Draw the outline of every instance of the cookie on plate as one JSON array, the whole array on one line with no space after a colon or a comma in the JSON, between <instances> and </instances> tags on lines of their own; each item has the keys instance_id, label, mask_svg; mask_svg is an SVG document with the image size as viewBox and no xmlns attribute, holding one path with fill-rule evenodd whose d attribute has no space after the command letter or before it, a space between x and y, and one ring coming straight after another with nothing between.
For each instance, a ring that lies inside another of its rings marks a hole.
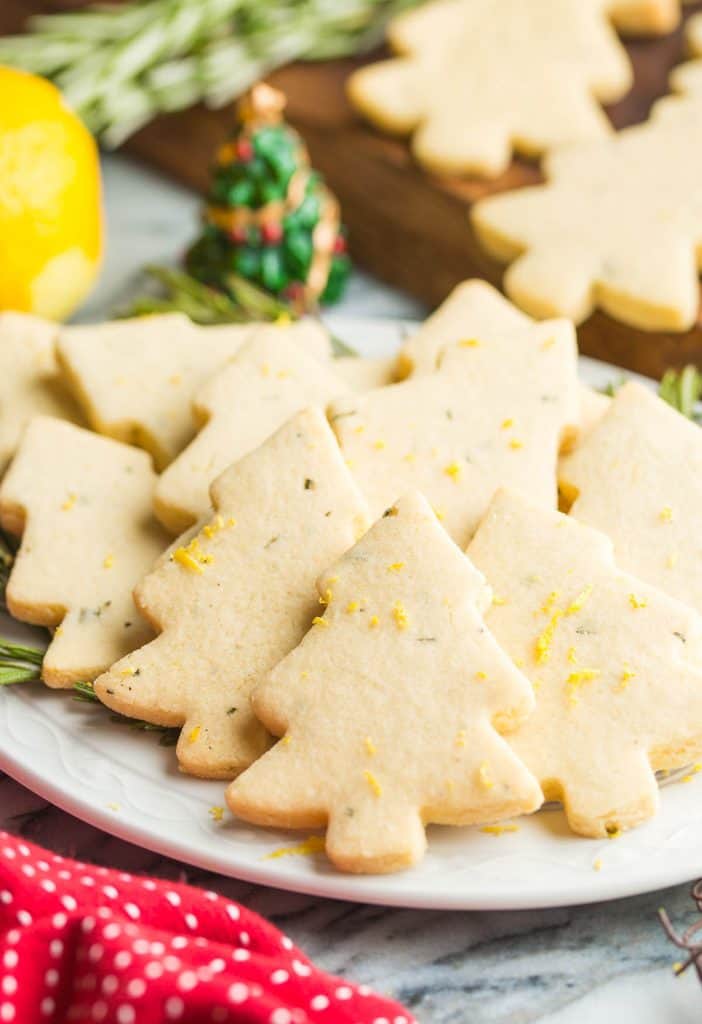
<instances>
[{"instance_id":1,"label":"cookie on plate","mask_svg":"<svg viewBox=\"0 0 702 1024\"><path fill-rule=\"evenodd\" d=\"M230 362L217 370L195 394L193 404L194 417L202 425L199 433L165 470L156 487L155 508L158 517L172 533L182 532L207 513L210 507L209 485L225 468L258 446L293 415L304 408L316 405L324 408L333 398L347 391L347 384L335 373L336 361L323 363L308 355L295 340L294 328L285 330L272 326L259 329Z\"/></svg>"},{"instance_id":2,"label":"cookie on plate","mask_svg":"<svg viewBox=\"0 0 702 1024\"><path fill-rule=\"evenodd\" d=\"M350 872L390 872L409 866L423 857L427 822L457 825L483 823L535 810L542 801L538 785L498 732L516 727L533 708L533 696L528 683L486 629L481 615L491 600L483 578L441 528L423 496L414 493L396 502L357 544L321 576L317 585L326 610L301 642L252 693L255 713L281 741L229 787L226 799L236 815L259 824L305 829L327 825L327 852L337 867Z\"/></svg>"},{"instance_id":3,"label":"cookie on plate","mask_svg":"<svg viewBox=\"0 0 702 1024\"><path fill-rule=\"evenodd\" d=\"M11 615L23 621L56 628L43 662L42 677L47 686L61 688L92 679L153 634L138 614L132 596L132 589L165 549L168 540L151 515L156 476L147 453L51 417L36 417L28 425L14 459L0 486L0 524L9 532L22 538L7 587L6 600Z\"/></svg>"},{"instance_id":4,"label":"cookie on plate","mask_svg":"<svg viewBox=\"0 0 702 1024\"><path fill-rule=\"evenodd\" d=\"M562 800L571 829L585 836L603 837L637 825L655 813L660 799L654 771L680 768L702 756L702 619L695 611L616 567L611 541L604 534L560 513L536 507L520 496L502 491L495 499L468 549L468 555L493 588L496 598L486 618L488 628L534 684L537 710L508 737L513 749L541 783L545 798Z\"/></svg>"},{"instance_id":5,"label":"cookie on plate","mask_svg":"<svg viewBox=\"0 0 702 1024\"><path fill-rule=\"evenodd\" d=\"M702 612L702 547L699 530L699 510L702 506L702 430L642 385L632 381L620 389L603 418L572 454L562 457L559 467L559 482L566 504L575 518L606 533L612 540L618 565Z\"/></svg>"},{"instance_id":6,"label":"cookie on plate","mask_svg":"<svg viewBox=\"0 0 702 1024\"><path fill-rule=\"evenodd\" d=\"M196 326L182 314L167 314L94 325L64 328L58 346L58 357L69 385L81 404L91 426L98 432L146 449L153 457L160 471L189 443L196 432L190 405L196 391L213 372L235 354L258 327L254 325ZM293 325L278 328L301 343L311 353L327 358L329 340L325 330L314 321L301 321Z\"/></svg>"},{"instance_id":7,"label":"cookie on plate","mask_svg":"<svg viewBox=\"0 0 702 1024\"><path fill-rule=\"evenodd\" d=\"M103 702L120 713L162 725L182 727L176 753L182 770L202 777L231 778L256 759L272 742L250 709L250 693L261 677L299 642L320 607L314 585L317 575L351 545L367 525L366 506L345 465L322 412L314 409L300 412L257 449L225 471L211 486L213 513L209 519L175 543L152 573L145 578L134 593L139 608L159 634L155 640L118 662L95 682L95 691Z\"/></svg>"},{"instance_id":8,"label":"cookie on plate","mask_svg":"<svg viewBox=\"0 0 702 1024\"><path fill-rule=\"evenodd\" d=\"M495 178L509 166L513 151L532 157L558 145L607 135L612 128L600 105L621 99L632 86L630 62L612 27L611 20L627 30L670 31L678 21L679 0L511 0L436 0L392 19L387 35L397 57L364 67L352 74L347 85L351 100L363 114L382 129L402 134L413 134L413 153L422 164L439 173L467 173Z\"/></svg>"},{"instance_id":9,"label":"cookie on plate","mask_svg":"<svg viewBox=\"0 0 702 1024\"><path fill-rule=\"evenodd\" d=\"M0 475L4 471L16 449L23 431L30 419L36 415L47 415L79 423L81 419L80 411L59 378L54 347L58 331L56 324L28 314L5 312L0 315Z\"/></svg>"},{"instance_id":10,"label":"cookie on plate","mask_svg":"<svg viewBox=\"0 0 702 1024\"><path fill-rule=\"evenodd\" d=\"M698 252L702 235L702 206L697 195L702 168L702 148L697 144L702 130L702 95L664 99L655 106L649 120L601 140L564 147L549 154L543 165L546 184L505 192L480 201L471 209L473 226L486 248L497 258L511 264L504 277L505 291L517 304L536 317L566 316L581 323L597 308L630 325L646 330L688 330L695 322L699 306Z\"/></svg>"},{"instance_id":11,"label":"cookie on plate","mask_svg":"<svg viewBox=\"0 0 702 1024\"><path fill-rule=\"evenodd\" d=\"M376 518L401 494L416 489L425 494L451 536L462 545L468 541L497 488L507 485L521 489L547 507L557 505L556 464L559 448L579 419L579 395L576 374L577 353L573 325L566 320L537 324L515 336L505 331L481 341L473 336L447 349L436 372L412 377L399 383L361 395L351 395L331 403L328 414L345 457Z\"/></svg>"}]
</instances>

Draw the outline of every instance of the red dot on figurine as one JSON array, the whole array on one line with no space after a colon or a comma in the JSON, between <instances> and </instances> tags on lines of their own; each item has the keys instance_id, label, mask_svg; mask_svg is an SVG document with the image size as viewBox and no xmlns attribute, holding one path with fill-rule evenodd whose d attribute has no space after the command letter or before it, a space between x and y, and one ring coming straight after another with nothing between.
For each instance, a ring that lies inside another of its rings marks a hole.
<instances>
[{"instance_id":1,"label":"red dot on figurine","mask_svg":"<svg viewBox=\"0 0 702 1024\"><path fill-rule=\"evenodd\" d=\"M250 140L246 138L242 138L237 141L236 148L237 158L243 162L248 162L252 160L254 155L254 151L253 146Z\"/></svg>"},{"instance_id":2,"label":"red dot on figurine","mask_svg":"<svg viewBox=\"0 0 702 1024\"><path fill-rule=\"evenodd\" d=\"M345 237L341 235L337 235L334 244L333 250L335 254L340 255L345 253L347 249L347 245Z\"/></svg>"},{"instance_id":3,"label":"red dot on figurine","mask_svg":"<svg viewBox=\"0 0 702 1024\"><path fill-rule=\"evenodd\" d=\"M281 224L274 222L263 223L261 227L261 233L262 239L265 244L275 244L281 241L283 236L283 230Z\"/></svg>"},{"instance_id":4,"label":"red dot on figurine","mask_svg":"<svg viewBox=\"0 0 702 1024\"><path fill-rule=\"evenodd\" d=\"M247 232L246 228L240 227L234 227L229 232L229 237L232 243L236 245L244 245L247 241Z\"/></svg>"}]
</instances>

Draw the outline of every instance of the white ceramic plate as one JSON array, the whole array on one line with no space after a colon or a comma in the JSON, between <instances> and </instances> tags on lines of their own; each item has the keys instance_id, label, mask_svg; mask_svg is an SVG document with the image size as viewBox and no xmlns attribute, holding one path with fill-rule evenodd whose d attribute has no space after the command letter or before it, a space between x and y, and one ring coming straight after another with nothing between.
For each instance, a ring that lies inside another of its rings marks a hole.
<instances>
[{"instance_id":1,"label":"white ceramic plate","mask_svg":"<svg viewBox=\"0 0 702 1024\"><path fill-rule=\"evenodd\" d=\"M329 897L401 906L460 909L515 909L592 902L660 888L702 874L702 778L665 788L660 814L649 823L614 840L590 841L570 835L560 810L547 810L519 822L519 831L495 836L472 829L431 828L428 855L418 868L394 876L348 877L333 870L323 855L271 854L300 843L304 835L258 829L225 817L221 824L211 818L210 807L223 804L223 784L195 780L178 773L173 750L161 747L156 736L112 722L107 712L38 686L0 687L0 768L37 793L80 818L136 844L189 863L257 883ZM332 319L333 330L369 355L389 354L397 346L405 325L388 321L356 321ZM620 378L620 370L582 358L582 379L596 387ZM0 629L18 638L30 632L6 619Z\"/></svg>"}]
</instances>

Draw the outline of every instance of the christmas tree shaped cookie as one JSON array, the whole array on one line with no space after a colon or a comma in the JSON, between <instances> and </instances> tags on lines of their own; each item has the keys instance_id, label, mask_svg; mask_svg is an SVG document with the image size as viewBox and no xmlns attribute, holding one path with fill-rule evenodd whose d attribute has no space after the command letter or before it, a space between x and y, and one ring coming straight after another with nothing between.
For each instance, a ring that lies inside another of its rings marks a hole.
<instances>
[{"instance_id":1,"label":"christmas tree shaped cookie","mask_svg":"<svg viewBox=\"0 0 702 1024\"><path fill-rule=\"evenodd\" d=\"M7 312L0 314L0 474L4 471L18 444L23 430L33 415L49 415L76 422L80 422L80 412L59 379L54 347L58 329L55 324L27 314Z\"/></svg>"},{"instance_id":2,"label":"christmas tree shaped cookie","mask_svg":"<svg viewBox=\"0 0 702 1024\"><path fill-rule=\"evenodd\" d=\"M606 836L636 825L655 813L659 797L654 771L681 767L702 756L702 618L693 610L616 567L609 538L567 516L533 506L518 495L502 492L494 501L467 552L499 596L485 619L494 636L534 684L537 711L508 738L513 749L540 781L546 799L562 799L571 829L586 836Z\"/></svg>"},{"instance_id":3,"label":"christmas tree shaped cookie","mask_svg":"<svg viewBox=\"0 0 702 1024\"><path fill-rule=\"evenodd\" d=\"M606 533L613 542L618 565L702 612L702 549L699 531L699 511L702 506L702 430L640 384L631 381L622 388L597 426L559 466L560 485L573 517Z\"/></svg>"},{"instance_id":4,"label":"christmas tree shaped cookie","mask_svg":"<svg viewBox=\"0 0 702 1024\"><path fill-rule=\"evenodd\" d=\"M497 176L508 167L513 150L531 157L562 143L608 135L611 127L599 104L620 99L629 89L633 78L628 59L610 24L610 18L625 28L669 31L677 21L678 0L528 0L437 0L393 19L387 35L398 57L360 69L349 80L349 95L358 109L383 129L406 134L414 131L413 150L419 161L436 171Z\"/></svg>"},{"instance_id":5,"label":"christmas tree shaped cookie","mask_svg":"<svg viewBox=\"0 0 702 1024\"><path fill-rule=\"evenodd\" d=\"M327 826L327 853L340 869L356 872L389 872L420 860L425 848L424 826L430 822L456 825L481 823L535 810L542 801L538 786L494 727L514 728L533 708L530 686L486 629L481 616L491 597L484 580L443 531L425 499L416 493L396 502L362 540L321 576L318 585L326 610L299 645L253 693L254 712L281 741L228 788L227 799L234 813L254 823L299 828Z\"/></svg>"},{"instance_id":6,"label":"christmas tree shaped cookie","mask_svg":"<svg viewBox=\"0 0 702 1024\"><path fill-rule=\"evenodd\" d=\"M210 509L209 485L224 469L259 445L296 412L313 404L325 408L329 401L347 390L346 385L333 371L331 362L325 365L305 353L300 345L294 343L294 328L285 330L273 326L261 328L230 362L213 374L195 395L193 407L197 419L204 425L195 438L162 474L156 489L155 509L159 518L174 533L183 532Z\"/></svg>"},{"instance_id":7,"label":"christmas tree shaped cookie","mask_svg":"<svg viewBox=\"0 0 702 1024\"><path fill-rule=\"evenodd\" d=\"M321 410L301 411L266 442L222 474L211 487L213 515L200 529L181 538L135 592L136 603L159 634L153 641L116 664L95 682L95 691L107 705L121 713L163 725L182 726L177 755L182 770L205 777L231 778L263 753L271 740L251 712L249 694L260 678L299 642L319 608L314 582L318 574L352 544L367 525L366 506L344 464Z\"/></svg>"},{"instance_id":8,"label":"christmas tree shaped cookie","mask_svg":"<svg viewBox=\"0 0 702 1024\"><path fill-rule=\"evenodd\" d=\"M122 441L142 447L151 453L158 469L163 469L191 440L195 431L190 405L195 392L211 374L235 354L256 328L250 325L198 327L179 313L63 329L58 348L58 356L69 385L80 402L93 429ZM311 351L326 357L328 339L325 331L312 321L304 321L282 329Z\"/></svg>"},{"instance_id":9,"label":"christmas tree shaped cookie","mask_svg":"<svg viewBox=\"0 0 702 1024\"><path fill-rule=\"evenodd\" d=\"M4 529L23 538L5 591L8 608L15 619L56 628L43 663L42 678L51 687L69 687L78 681L91 680L124 654L145 642L152 633L138 615L131 593L136 583L151 568L168 541L151 516L155 478L149 457L143 452L53 418L39 416L31 421L0 488L0 521Z\"/></svg>"},{"instance_id":10,"label":"christmas tree shaped cookie","mask_svg":"<svg viewBox=\"0 0 702 1024\"><path fill-rule=\"evenodd\" d=\"M369 503L373 515L380 516L398 494L417 489L426 495L451 536L461 545L468 542L496 489L504 485L522 489L545 506L556 506L556 462L559 448L579 416L579 395L576 377L576 347L573 326L565 320L534 325L528 333L520 330L517 336L504 332L484 340L469 337L447 349L436 372L420 375L382 389L334 401L327 410L344 455Z\"/></svg>"},{"instance_id":11,"label":"christmas tree shaped cookie","mask_svg":"<svg viewBox=\"0 0 702 1024\"><path fill-rule=\"evenodd\" d=\"M501 295L498 289L479 279L470 279L456 286L447 298L419 329L402 344L399 356L399 369L401 376L433 372L437 367L446 348L457 343L474 339L490 341L504 333L514 333L520 329L529 330L534 321Z\"/></svg>"},{"instance_id":12,"label":"christmas tree shaped cookie","mask_svg":"<svg viewBox=\"0 0 702 1024\"><path fill-rule=\"evenodd\" d=\"M599 141L566 147L549 155L543 166L548 183L499 195L480 201L472 210L473 224L481 240L496 257L512 263L504 278L506 292L521 306L536 317L567 316L579 323L598 307L624 322L646 329L688 330L696 320L699 300L698 269L702 222L699 182L702 175L702 148L698 143L702 130L702 97L667 99L657 104L649 121Z\"/></svg>"}]
</instances>

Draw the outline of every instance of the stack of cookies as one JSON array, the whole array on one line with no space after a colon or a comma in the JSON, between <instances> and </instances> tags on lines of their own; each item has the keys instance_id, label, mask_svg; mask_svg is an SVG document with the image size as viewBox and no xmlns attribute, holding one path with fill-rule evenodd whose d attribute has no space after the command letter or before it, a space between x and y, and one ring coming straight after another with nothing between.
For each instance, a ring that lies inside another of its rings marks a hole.
<instances>
[{"instance_id":1,"label":"stack of cookies","mask_svg":"<svg viewBox=\"0 0 702 1024\"><path fill-rule=\"evenodd\" d=\"M424 855L426 824L490 826L559 799L573 831L584 836L612 836L653 816L660 798L655 772L693 765L702 755L702 588L695 518L702 486L702 433L649 391L631 382L610 400L578 384L576 335L570 320L533 321L484 282L470 280L459 287L390 360L333 359L327 333L314 321L269 326L200 328L174 315L63 330L14 313L0 318L0 359L6 365L0 432L6 471L0 487L0 523L20 541L6 596L13 616L53 630L41 677L52 688L90 681L101 702L121 714L181 730L175 754L182 772L227 783L226 799L234 815L263 826L327 829L326 852L341 871L386 873L414 864Z\"/></svg>"}]
</instances>

